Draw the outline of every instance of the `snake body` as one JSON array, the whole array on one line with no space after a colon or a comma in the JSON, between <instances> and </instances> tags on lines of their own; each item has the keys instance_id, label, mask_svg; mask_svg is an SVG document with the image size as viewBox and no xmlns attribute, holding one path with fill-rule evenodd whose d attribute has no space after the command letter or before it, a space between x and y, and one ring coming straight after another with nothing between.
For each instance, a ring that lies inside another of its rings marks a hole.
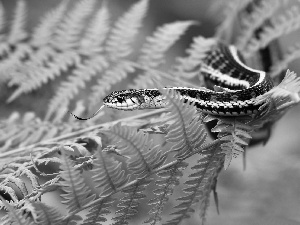
<instances>
[{"instance_id":1,"label":"snake body","mask_svg":"<svg viewBox=\"0 0 300 225\"><path fill-rule=\"evenodd\" d=\"M209 114L225 116L238 116L253 115L257 113L260 106L256 104L255 98L269 91L273 86L272 82L265 72L248 67L242 62L242 58L237 49L233 46L229 46L220 42L209 51L208 51L202 62L200 71L204 77L206 84L213 85L214 91L203 87L198 88L178 87L168 87L163 89L170 90L174 90L184 99L194 103L198 110ZM103 99L104 105L108 107L123 110L147 109L154 108L161 108L167 106L163 96L158 89L127 89L129 90L115 91Z\"/></svg>"}]
</instances>

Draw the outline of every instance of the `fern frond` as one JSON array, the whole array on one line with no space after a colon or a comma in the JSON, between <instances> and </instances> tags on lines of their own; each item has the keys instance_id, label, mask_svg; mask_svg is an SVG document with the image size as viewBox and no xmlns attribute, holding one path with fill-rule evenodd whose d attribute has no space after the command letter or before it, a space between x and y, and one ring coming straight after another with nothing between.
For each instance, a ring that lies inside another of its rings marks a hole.
<instances>
[{"instance_id":1,"label":"fern frond","mask_svg":"<svg viewBox=\"0 0 300 225\"><path fill-rule=\"evenodd\" d=\"M225 154L225 158L224 165L225 171L229 166L233 156L234 157L235 157L241 153L243 153L245 148L248 144L250 139L252 138L250 134L253 130L251 126L248 126L235 120L234 118L233 120L227 119L220 119L217 124L212 130L212 132L218 132L218 136L220 140L224 141L221 145L222 152Z\"/></svg>"},{"instance_id":2,"label":"fern frond","mask_svg":"<svg viewBox=\"0 0 300 225\"><path fill-rule=\"evenodd\" d=\"M46 14L37 27L34 28L31 42L33 46L38 47L45 46L45 45L50 43L56 28L64 16L65 13L69 2L69 0L63 0L56 8L46 13Z\"/></svg>"},{"instance_id":3,"label":"fern frond","mask_svg":"<svg viewBox=\"0 0 300 225\"><path fill-rule=\"evenodd\" d=\"M31 71L29 72L31 72L22 83L13 93L8 99L7 102L12 102L22 94L30 92L36 89L37 89L50 80L52 80L59 76L70 67L74 65L80 64L81 59L77 52L70 51L66 51L62 53L58 53L55 57L52 62L48 62L48 65L45 67L35 67L35 69Z\"/></svg>"},{"instance_id":4,"label":"fern frond","mask_svg":"<svg viewBox=\"0 0 300 225\"><path fill-rule=\"evenodd\" d=\"M1 224L6 225L12 224L23 225L34 225L35 223L29 218L25 215L24 216L24 211L19 209L16 209L12 206L1 196L0 197L1 202L5 205L5 206L8 211L8 217L6 218L2 218L2 220L4 219L3 223Z\"/></svg>"},{"instance_id":5,"label":"fern frond","mask_svg":"<svg viewBox=\"0 0 300 225\"><path fill-rule=\"evenodd\" d=\"M107 6L104 1L102 6L98 11L90 23L86 31L81 39L80 48L81 48L81 52L87 55L91 55L91 54L100 52L103 48L102 45L106 38L109 30L110 29L109 24L109 16L110 18L109 12L107 8Z\"/></svg>"},{"instance_id":6,"label":"fern frond","mask_svg":"<svg viewBox=\"0 0 300 225\"><path fill-rule=\"evenodd\" d=\"M3 193L7 194L6 193L9 195L13 202L18 202L18 198L16 193L14 189L8 186L2 184L2 181L0 185L0 189ZM0 209L2 209L4 207L6 206L2 203L4 202L0 202Z\"/></svg>"},{"instance_id":7,"label":"fern frond","mask_svg":"<svg viewBox=\"0 0 300 225\"><path fill-rule=\"evenodd\" d=\"M83 222L82 225L92 225L90 224L101 225L103 221L104 222L106 222L108 220L103 216L110 213L109 209L108 208L112 206L115 200L116 199L106 198L104 200L96 203L88 209L90 210L86 216L86 218Z\"/></svg>"},{"instance_id":8,"label":"fern frond","mask_svg":"<svg viewBox=\"0 0 300 225\"><path fill-rule=\"evenodd\" d=\"M264 22L274 14L281 4L280 4L278 0L264 0L266 1L261 1L256 3L252 3L252 9L250 13L243 13L243 16L240 17L241 31L238 36L235 42L236 45L239 50L243 51L244 47L254 34L256 30L257 29L261 26L262 26Z\"/></svg>"},{"instance_id":9,"label":"fern frond","mask_svg":"<svg viewBox=\"0 0 300 225\"><path fill-rule=\"evenodd\" d=\"M127 188L122 190L123 194L124 192L126 196L121 199L121 204L120 202L117 207L122 208L116 211L117 212L115 213L120 215L112 219L116 221L113 225L126 225L128 224L128 220L134 216L138 212L138 208L141 200L147 196L144 193L145 189L152 181L152 179L148 178L149 179L144 179L140 180L135 184Z\"/></svg>"},{"instance_id":10,"label":"fern frond","mask_svg":"<svg viewBox=\"0 0 300 225\"><path fill-rule=\"evenodd\" d=\"M228 43L231 41L232 35L234 33L232 29L233 29L234 25L233 24L236 19L237 15L240 11L242 9L246 7L252 0L231 0L227 1L220 1L218 2L219 8L222 8L222 12L223 16L222 21L216 30L215 37L218 39L223 40Z\"/></svg>"},{"instance_id":11,"label":"fern frond","mask_svg":"<svg viewBox=\"0 0 300 225\"><path fill-rule=\"evenodd\" d=\"M75 163L69 159L67 155L64 152L64 146L63 148L63 155L63 159L62 163L60 167L61 168L60 175L63 180L59 182L61 188L65 193L61 194L62 199L63 197L62 203L65 204L70 214L76 210L81 208L93 200L95 196L94 195L90 195L90 191L79 171L74 168L75 167Z\"/></svg>"},{"instance_id":12,"label":"fern frond","mask_svg":"<svg viewBox=\"0 0 300 225\"><path fill-rule=\"evenodd\" d=\"M113 143L115 143L118 148L121 155L128 157L127 161L126 159L128 169L134 174L140 177L143 177L148 174L153 170L158 167L164 162L165 158L162 152L159 148L159 146L154 146L153 141L148 139L148 134L144 134L142 131L137 132L135 128L133 128L126 126L121 126L119 122L108 130L102 130L102 132L106 134L111 138Z\"/></svg>"},{"instance_id":13,"label":"fern frond","mask_svg":"<svg viewBox=\"0 0 300 225\"><path fill-rule=\"evenodd\" d=\"M24 181L18 177L17 177L13 175L9 174L8 176L6 175L2 175L1 178L5 178L5 180L1 182L1 183L5 185L14 184L19 190L22 195L26 196L28 193L28 191Z\"/></svg>"},{"instance_id":14,"label":"fern frond","mask_svg":"<svg viewBox=\"0 0 300 225\"><path fill-rule=\"evenodd\" d=\"M191 169L197 171L189 176L190 178L185 183L188 187L184 188L183 190L186 195L177 199L180 203L174 207L175 211L170 214L175 216L175 217L163 224L166 225L178 225L181 221L190 217L190 214L195 212L194 208L193 208L195 204L200 202L200 212L199 212L201 220L203 225L205 221L205 213L209 202L209 198L212 187L214 180L218 174L219 170L219 166L222 161L224 157L222 153L220 153L219 147L215 147L217 148L206 150L204 156L198 161L197 165L193 166Z\"/></svg>"},{"instance_id":15,"label":"fern frond","mask_svg":"<svg viewBox=\"0 0 300 225\"><path fill-rule=\"evenodd\" d=\"M96 153L96 158L93 163L94 167L92 171L94 175L93 174L93 179L95 183L95 187L97 188L101 188L102 192L101 192L100 196L105 196L117 190L118 187L122 186L128 182L130 178L129 174L125 174L125 171L120 167L122 167L122 163L115 160L112 156L105 152L104 152L100 149L98 149Z\"/></svg>"},{"instance_id":16,"label":"fern frond","mask_svg":"<svg viewBox=\"0 0 300 225\"><path fill-rule=\"evenodd\" d=\"M283 35L286 35L293 31L299 29L300 25L300 8L295 5L286 10L285 14L279 16L279 17L270 19L270 25L266 25L266 26L262 28L262 32L259 34L259 38L253 37L245 47L244 54L247 58L248 57L250 56L259 49L266 47L271 41Z\"/></svg>"},{"instance_id":17,"label":"fern frond","mask_svg":"<svg viewBox=\"0 0 300 225\"><path fill-rule=\"evenodd\" d=\"M45 118L47 121L53 113L57 112L57 109L65 105L69 105L69 102L75 97L79 90L85 88L86 84L85 83L91 80L92 76L93 77L108 67L108 63L105 58L101 55L86 60L80 65L78 65L77 69L69 76L67 81L61 82L61 83L56 93L48 105L48 109Z\"/></svg>"},{"instance_id":18,"label":"fern frond","mask_svg":"<svg viewBox=\"0 0 300 225\"><path fill-rule=\"evenodd\" d=\"M168 101L167 110L170 111L169 120L173 121L167 129L168 133L165 138L167 142L174 144L170 150L176 152L175 157L179 158L183 158L200 148L206 139L207 135L205 128L200 119L200 114L191 102L185 102L186 100L182 99L178 93L174 92L170 94L164 92L166 95L166 100Z\"/></svg>"},{"instance_id":19,"label":"fern frond","mask_svg":"<svg viewBox=\"0 0 300 225\"><path fill-rule=\"evenodd\" d=\"M80 35L84 28L85 22L86 20L92 12L96 3L96 0L81 0L76 3L71 12L68 13L63 20L56 29L54 37L51 44L56 48L62 50L73 49L79 47Z\"/></svg>"},{"instance_id":20,"label":"fern frond","mask_svg":"<svg viewBox=\"0 0 300 225\"><path fill-rule=\"evenodd\" d=\"M259 104L263 102L267 97L277 98L279 97L280 98L289 97L294 103L298 103L300 100L299 94L300 90L300 79L295 72L288 70L287 71L285 77L279 85L273 88L269 91L263 95L260 96L256 98L257 104Z\"/></svg>"},{"instance_id":21,"label":"fern frond","mask_svg":"<svg viewBox=\"0 0 300 225\"><path fill-rule=\"evenodd\" d=\"M30 60L24 62L20 65L16 64L14 69L13 67L11 72L10 70L9 75L11 79L9 83L9 86L15 86L13 85L19 86L28 79L29 79L31 75L34 76L38 76L38 74L34 72L36 69L41 67L49 61L56 56L57 52L51 47L47 45L40 48L36 51L29 55L30 59Z\"/></svg>"},{"instance_id":22,"label":"fern frond","mask_svg":"<svg viewBox=\"0 0 300 225\"><path fill-rule=\"evenodd\" d=\"M136 62L144 68L155 68L164 63L165 54L170 47L183 35L190 26L196 23L192 21L181 21L179 22L175 22L163 25L157 28L152 35L146 38L146 42L141 49L141 54ZM134 89L143 88L147 88L153 84L152 79L155 73L147 70L133 80L133 84L128 87ZM159 79L158 75L155 79Z\"/></svg>"},{"instance_id":23,"label":"fern frond","mask_svg":"<svg viewBox=\"0 0 300 225\"><path fill-rule=\"evenodd\" d=\"M201 62L211 48L216 45L216 39L210 38L205 38L201 36L200 36L193 39L193 43L190 46L185 52L189 55L186 57L180 57L176 59L176 65L172 68L172 72L170 73L174 73L179 77L186 78L190 79L199 74L199 67L201 66ZM201 86L201 84L198 85Z\"/></svg>"},{"instance_id":24,"label":"fern frond","mask_svg":"<svg viewBox=\"0 0 300 225\"><path fill-rule=\"evenodd\" d=\"M90 108L91 108L96 105L99 101L101 99L105 96L106 92L110 90L112 85L117 83L126 78L129 73L133 73L135 70L133 63L126 61L120 61L114 66L106 71L105 72L102 77L98 80L96 85L92 86L92 93L90 94L89 101Z\"/></svg>"},{"instance_id":25,"label":"fern frond","mask_svg":"<svg viewBox=\"0 0 300 225\"><path fill-rule=\"evenodd\" d=\"M141 54L137 61L144 66L151 67L155 68L160 65L163 61L165 52L183 35L190 26L196 23L193 21L178 21L180 22L175 22L163 25L157 28L151 36L146 38L146 42L141 49Z\"/></svg>"},{"instance_id":26,"label":"fern frond","mask_svg":"<svg viewBox=\"0 0 300 225\"><path fill-rule=\"evenodd\" d=\"M299 58L300 56L300 43L296 43L296 44L289 48L287 52L284 54L282 59L278 62L277 62L273 65L272 66L269 73L272 78L274 78L277 76L284 70L288 67L288 64L294 60Z\"/></svg>"},{"instance_id":27,"label":"fern frond","mask_svg":"<svg viewBox=\"0 0 300 225\"><path fill-rule=\"evenodd\" d=\"M23 64L23 60L27 57L29 57L32 53L33 55L33 50L29 45L21 43L20 43L15 46L15 47L14 51L9 52L8 56L7 57L2 59L0 65L0 83L5 83L13 78L13 73L16 69L17 68L22 66Z\"/></svg>"},{"instance_id":28,"label":"fern frond","mask_svg":"<svg viewBox=\"0 0 300 225\"><path fill-rule=\"evenodd\" d=\"M27 112L21 117L19 113L15 118L4 121L0 125L0 152L7 152L10 148L19 146L19 147L28 145L36 143L41 141L50 139L61 134L65 134L65 133L80 129L80 124L72 122L65 122L61 123L59 120L57 123L52 123L48 121L42 121L38 116L31 112Z\"/></svg>"},{"instance_id":29,"label":"fern frond","mask_svg":"<svg viewBox=\"0 0 300 225\"><path fill-rule=\"evenodd\" d=\"M16 8L15 7L14 17L12 21L12 25L10 27L10 31L7 37L7 42L11 44L15 44L25 39L27 36L28 35L26 31L25 27L27 20L27 6L25 1L23 0L18 0Z\"/></svg>"},{"instance_id":30,"label":"fern frond","mask_svg":"<svg viewBox=\"0 0 300 225\"><path fill-rule=\"evenodd\" d=\"M142 20L145 16L148 6L149 0L141 0L136 3L123 15L119 19L115 24L111 31L105 46L106 46L105 50L111 58L115 60L126 56L130 54L132 49L130 46L134 40L134 38L142 24Z\"/></svg>"},{"instance_id":31,"label":"fern frond","mask_svg":"<svg viewBox=\"0 0 300 225\"><path fill-rule=\"evenodd\" d=\"M62 224L63 217L62 216L58 209L51 207L41 202L36 201L31 203L33 206L34 207L36 216L35 221L39 224L51 224L55 225Z\"/></svg>"},{"instance_id":32,"label":"fern frond","mask_svg":"<svg viewBox=\"0 0 300 225\"><path fill-rule=\"evenodd\" d=\"M186 169L188 165L188 163L181 161L180 161L174 165L170 168L166 170L161 171L157 173L157 176L160 177L160 180L156 180L155 183L159 188L153 190L153 193L157 196L153 199L149 200L148 204L154 207L149 211L150 218L149 219L145 221L145 223L149 223L152 225L159 223L162 219L160 215L161 215L164 207L167 202L168 202L169 198L168 196L172 195L174 190L174 186L180 185L179 184L179 180L183 175L182 171Z\"/></svg>"}]
</instances>

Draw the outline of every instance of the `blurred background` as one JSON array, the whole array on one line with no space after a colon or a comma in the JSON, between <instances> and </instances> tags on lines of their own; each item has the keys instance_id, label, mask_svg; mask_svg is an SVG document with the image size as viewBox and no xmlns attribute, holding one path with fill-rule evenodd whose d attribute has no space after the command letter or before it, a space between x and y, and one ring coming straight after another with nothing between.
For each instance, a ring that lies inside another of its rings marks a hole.
<instances>
[{"instance_id":1,"label":"blurred background","mask_svg":"<svg viewBox=\"0 0 300 225\"><path fill-rule=\"evenodd\" d=\"M209 225L281 225L292 225L300 224L300 104L287 113L273 128L271 138L265 146L260 145L250 148L247 152L247 164L244 172L241 155L233 160L228 170L222 171L218 181L218 188L220 215L218 215L212 197L210 207L208 212L207 219ZM194 36L201 35L208 38L213 35L220 20L220 12L213 11L211 6L215 1L199 0L169 0L159 1L151 0L147 17L146 17L140 40L136 45L139 46L145 36L149 35L157 26L165 23L182 20L194 20L199 22L199 26L194 26L188 30L187 34L169 51L171 58L184 54L184 50L189 44ZM9 105L1 104L0 117L5 118L12 110L25 111L39 109L49 96L35 96L29 94L25 100L13 102ZM58 4L60 0L28 0L29 9L28 16L28 30L33 28L46 11ZM133 4L136 0L109 0L108 4L113 16L113 21ZM280 39L280 44L283 49L300 40L300 32L295 32ZM15 0L2 0L8 19L15 5ZM289 69L300 74L300 59L290 64ZM182 224L199 225L197 212L190 221ZM1 102L7 95L3 88L0 95ZM40 103L30 104L34 101Z\"/></svg>"}]
</instances>

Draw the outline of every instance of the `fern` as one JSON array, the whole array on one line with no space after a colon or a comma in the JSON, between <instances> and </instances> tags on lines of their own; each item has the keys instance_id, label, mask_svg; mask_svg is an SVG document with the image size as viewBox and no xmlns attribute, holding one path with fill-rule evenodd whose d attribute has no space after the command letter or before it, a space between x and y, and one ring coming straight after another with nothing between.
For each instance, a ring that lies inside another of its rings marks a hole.
<instances>
[{"instance_id":1,"label":"fern","mask_svg":"<svg viewBox=\"0 0 300 225\"><path fill-rule=\"evenodd\" d=\"M165 205L168 201L169 200L169 196L173 194L174 189L174 185L175 186L179 185L180 181L179 180L183 175L182 169L183 171L188 165L189 164L184 162L180 161L170 168L166 170L159 172L156 174L160 179L155 182L156 186L158 186L158 188L154 189L153 192L156 196L154 199L149 200L148 204L152 206L152 208L149 212L150 218L145 221L145 223L149 223L152 225L159 223L162 220L161 215L163 211L163 209Z\"/></svg>"},{"instance_id":2,"label":"fern","mask_svg":"<svg viewBox=\"0 0 300 225\"><path fill-rule=\"evenodd\" d=\"M289 33L298 29L300 25L299 18L299 7L294 5L289 9L285 12L285 15L280 15L280 16L276 18L272 18L270 21L270 25L263 26L263 30L259 36L259 39L258 39L254 37L250 40L248 45L245 48L244 53L248 56L252 54L259 49L264 48L269 43L273 40L280 36L285 35Z\"/></svg>"},{"instance_id":3,"label":"fern","mask_svg":"<svg viewBox=\"0 0 300 225\"><path fill-rule=\"evenodd\" d=\"M107 131L102 131L114 140L113 142L119 141L116 145L118 146L120 153L124 156L128 157L127 164L129 170L134 174L140 177L142 177L146 175L154 169L161 165L164 161L165 157L163 157L162 153L158 146L153 145L153 141L148 141L148 135L141 132L136 132L135 130L128 127L118 124Z\"/></svg>"},{"instance_id":4,"label":"fern","mask_svg":"<svg viewBox=\"0 0 300 225\"><path fill-rule=\"evenodd\" d=\"M108 154L99 150L101 151L97 151L97 158L95 159L93 164L95 167L92 172L94 173L93 179L97 185L95 186L97 187L101 187L103 190L100 195L105 196L115 191L120 187L128 183L130 176L125 174L125 171L121 169L122 163L115 160Z\"/></svg>"},{"instance_id":5,"label":"fern","mask_svg":"<svg viewBox=\"0 0 300 225\"><path fill-rule=\"evenodd\" d=\"M84 182L83 178L80 177L80 173L74 168L74 164L63 151L63 160L61 166L61 170L60 175L63 179L60 183L62 190L66 193L60 194L63 199L62 203L68 205L67 210L71 213L77 209L82 207L94 199L94 195L90 195L90 191Z\"/></svg>"},{"instance_id":6,"label":"fern","mask_svg":"<svg viewBox=\"0 0 300 225\"><path fill-rule=\"evenodd\" d=\"M8 197L8 202L1 197L0 206L6 213L1 222L5 224L105 224L110 217L113 224L132 224L137 214L147 212L141 220L151 225L166 224L181 224L195 213L199 215L199 221L204 225L212 191L218 211L218 197L216 191L217 179L223 168L227 169L234 158L243 153L244 157L250 147L253 134L278 120L291 108L299 103L300 81L297 74L288 70L284 79L279 84L279 73L286 68L288 63L298 58L298 46L294 45L280 60L274 61L270 55L279 53L272 52L272 43L282 36L299 28L298 4L286 1L241 1L233 0L217 3L226 15L214 38L195 37L183 56L170 57L167 52L196 22L190 20L171 22L159 26L147 36L141 45L135 43L141 32L150 1L142 0L135 3L115 21L110 1L98 2L94 0L62 1L45 15L32 30L27 30L27 5L25 0L18 0L10 23L4 19L5 10L0 4L0 59L1 85L6 86L9 92L8 102L25 99L24 95L35 90L38 97L46 85L56 88L50 95L50 100L41 110L32 112L15 112L0 123L0 193ZM167 104L165 109L137 114L129 117L108 109L102 110L96 117L86 122L75 121L73 117L65 117L70 109L77 115L83 115L100 103L102 98L112 90L131 87L137 88L153 86L174 85L200 88L205 83L199 71L202 65L202 60L218 41L237 45L252 67L260 68L266 59L259 53L268 50L269 74L276 79L275 87L255 100L260 107L258 113L252 117L227 118L210 116L199 112L189 100L184 100L174 92L161 91ZM64 210L58 210L44 202L44 195L52 192L60 198ZM209 132L217 133L215 140L206 139ZM216 126L209 130L208 121L217 120ZM88 183L83 174L93 181ZM278 9L286 6L281 13ZM174 65L168 65L174 59ZM177 189L184 191L177 194ZM153 82L153 78L161 83ZM176 205L170 205L174 200Z\"/></svg>"},{"instance_id":7,"label":"fern","mask_svg":"<svg viewBox=\"0 0 300 225\"><path fill-rule=\"evenodd\" d=\"M288 67L288 64L294 60L300 57L300 44L298 43L296 43L296 44L289 48L287 52L283 55L283 59L278 62L272 66L270 73L269 72L270 76L274 79L277 76Z\"/></svg>"},{"instance_id":8,"label":"fern","mask_svg":"<svg viewBox=\"0 0 300 225\"><path fill-rule=\"evenodd\" d=\"M33 202L32 204L36 211L36 217L35 219L38 224L58 224L62 223L62 220L63 218L61 214L58 210L43 203L39 202Z\"/></svg>"},{"instance_id":9,"label":"fern","mask_svg":"<svg viewBox=\"0 0 300 225\"><path fill-rule=\"evenodd\" d=\"M175 96L171 98L168 94L167 97L167 101L169 101L169 106L167 109L171 111L171 115L168 119L174 122L167 128L168 133L166 136L166 141L172 143L176 143L170 150L176 152L175 157L179 158L183 158L191 154L202 146L205 141L207 135L196 110L193 104L190 103L184 104L184 100L179 98L181 97L177 93L171 93Z\"/></svg>"},{"instance_id":10,"label":"fern","mask_svg":"<svg viewBox=\"0 0 300 225\"><path fill-rule=\"evenodd\" d=\"M101 224L101 222L104 222L108 220L103 216L110 213L110 212L108 209L113 203L114 200L108 198L102 201L98 202L97 202L89 209L89 213L85 216L87 217L83 222L82 224L84 225L95 224Z\"/></svg>"}]
</instances>

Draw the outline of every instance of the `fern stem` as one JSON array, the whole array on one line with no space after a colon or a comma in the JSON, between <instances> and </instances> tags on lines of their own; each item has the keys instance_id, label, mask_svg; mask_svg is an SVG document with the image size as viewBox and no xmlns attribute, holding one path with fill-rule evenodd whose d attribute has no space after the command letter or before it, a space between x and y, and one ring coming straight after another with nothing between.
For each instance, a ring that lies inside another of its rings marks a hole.
<instances>
[{"instance_id":1,"label":"fern stem","mask_svg":"<svg viewBox=\"0 0 300 225\"><path fill-rule=\"evenodd\" d=\"M53 144L53 142L56 142L78 136L88 132L94 131L94 130L102 128L106 126L111 126L119 122L126 121L128 121L136 119L141 119L141 118L153 116L153 115L161 113L165 111L164 107L163 109L160 109L145 113L129 117L124 118L117 120L91 126L87 128L66 134L58 136L54 138L46 140L30 145L19 148L14 149L10 151L0 154L0 159L17 154L28 149L37 147L41 145L44 145Z\"/></svg>"}]
</instances>

